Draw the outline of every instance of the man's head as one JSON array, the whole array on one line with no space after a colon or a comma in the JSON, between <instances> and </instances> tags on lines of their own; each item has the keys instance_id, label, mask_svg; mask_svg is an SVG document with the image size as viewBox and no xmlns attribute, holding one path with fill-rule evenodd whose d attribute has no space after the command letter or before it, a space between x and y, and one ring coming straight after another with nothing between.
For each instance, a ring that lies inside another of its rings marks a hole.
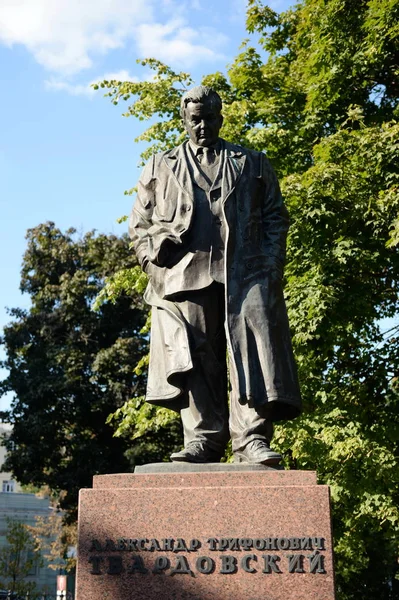
<instances>
[{"instance_id":1,"label":"man's head","mask_svg":"<svg viewBox=\"0 0 399 600\"><path fill-rule=\"evenodd\" d=\"M222 103L220 96L215 91L208 87L204 86L196 86L184 94L181 100L181 115L187 132L191 140L198 146L209 146L216 143L223 120L221 113Z\"/></svg>"}]
</instances>

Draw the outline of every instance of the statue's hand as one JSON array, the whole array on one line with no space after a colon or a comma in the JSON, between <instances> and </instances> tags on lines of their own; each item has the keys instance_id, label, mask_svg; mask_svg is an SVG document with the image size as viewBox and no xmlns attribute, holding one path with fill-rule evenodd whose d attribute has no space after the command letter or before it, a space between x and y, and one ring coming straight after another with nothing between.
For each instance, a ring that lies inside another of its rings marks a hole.
<instances>
[{"instance_id":1,"label":"statue's hand","mask_svg":"<svg viewBox=\"0 0 399 600\"><path fill-rule=\"evenodd\" d=\"M175 243L168 239L163 241L163 242L159 250L156 261L154 261L157 266L164 267L169 268L167 267L173 266L177 251L177 247Z\"/></svg>"}]
</instances>

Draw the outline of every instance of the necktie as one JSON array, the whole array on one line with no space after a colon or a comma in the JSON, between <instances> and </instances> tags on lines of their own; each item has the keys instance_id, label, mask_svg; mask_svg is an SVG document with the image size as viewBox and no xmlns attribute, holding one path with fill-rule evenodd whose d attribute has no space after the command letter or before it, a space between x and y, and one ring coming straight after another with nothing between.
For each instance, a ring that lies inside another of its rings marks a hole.
<instances>
[{"instance_id":1,"label":"necktie","mask_svg":"<svg viewBox=\"0 0 399 600\"><path fill-rule=\"evenodd\" d=\"M200 162L205 166L209 166L213 164L215 160L215 157L214 148L204 147L203 150L202 158Z\"/></svg>"}]
</instances>

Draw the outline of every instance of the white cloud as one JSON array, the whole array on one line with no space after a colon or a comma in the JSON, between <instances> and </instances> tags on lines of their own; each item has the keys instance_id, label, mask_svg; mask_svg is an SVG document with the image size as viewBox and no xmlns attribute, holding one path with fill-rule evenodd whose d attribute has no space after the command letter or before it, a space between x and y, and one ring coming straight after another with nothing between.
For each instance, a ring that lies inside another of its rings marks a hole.
<instances>
[{"instance_id":1,"label":"white cloud","mask_svg":"<svg viewBox=\"0 0 399 600\"><path fill-rule=\"evenodd\" d=\"M205 61L226 58L218 51L227 40L226 36L210 28L201 28L195 29L188 27L182 19L169 20L166 24L142 24L138 26L136 33L136 41L141 57L155 57L167 63L177 64L186 67Z\"/></svg>"},{"instance_id":2,"label":"white cloud","mask_svg":"<svg viewBox=\"0 0 399 600\"><path fill-rule=\"evenodd\" d=\"M24 45L40 65L55 75L46 82L47 88L62 90L75 95L91 95L86 86L73 80L82 70L95 68L100 62L100 56L127 45L139 58L154 57L170 64L189 68L201 62L225 58L221 52L228 38L215 29L204 27L190 27L187 22L190 15L184 2L173 0L0 0L0 42L10 47L16 44Z\"/></svg>"},{"instance_id":3,"label":"white cloud","mask_svg":"<svg viewBox=\"0 0 399 600\"><path fill-rule=\"evenodd\" d=\"M50 90L55 91L62 91L66 92L71 95L76 96L92 96L95 94L95 90L88 84L73 84L69 82L61 80L51 79L45 81L45 87Z\"/></svg>"},{"instance_id":4,"label":"white cloud","mask_svg":"<svg viewBox=\"0 0 399 600\"><path fill-rule=\"evenodd\" d=\"M102 75L94 79L91 83L101 82L102 80L106 80L110 81L111 80L124 81L139 82L139 78L135 76L130 75L130 73L126 70L120 70L116 72L109 72Z\"/></svg>"},{"instance_id":5,"label":"white cloud","mask_svg":"<svg viewBox=\"0 0 399 600\"><path fill-rule=\"evenodd\" d=\"M54 78L45 81L46 88L53 91L63 91L74 96L83 96L92 97L97 93L91 85L105 80L129 81L138 82L140 79L129 74L128 70L121 70L117 72L106 73L95 78L87 84L74 84L68 81Z\"/></svg>"},{"instance_id":6,"label":"white cloud","mask_svg":"<svg viewBox=\"0 0 399 600\"><path fill-rule=\"evenodd\" d=\"M77 0L0 0L0 41L9 46L22 43L46 69L70 75L92 66L94 57L99 54L104 54L123 45L126 39L131 36L138 23L151 21L153 17L151 0Z\"/></svg>"}]
</instances>

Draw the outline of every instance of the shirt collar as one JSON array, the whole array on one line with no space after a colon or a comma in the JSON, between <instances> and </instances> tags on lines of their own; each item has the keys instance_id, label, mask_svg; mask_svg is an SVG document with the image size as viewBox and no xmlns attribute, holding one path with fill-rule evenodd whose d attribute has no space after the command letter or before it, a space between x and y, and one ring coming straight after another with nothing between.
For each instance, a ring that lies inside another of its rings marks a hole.
<instances>
[{"instance_id":1,"label":"shirt collar","mask_svg":"<svg viewBox=\"0 0 399 600\"><path fill-rule=\"evenodd\" d=\"M190 138L189 140L189 144L194 154L194 156L198 156L199 154L203 154L204 148L204 147L196 145ZM208 147L213 149L217 157L220 153L221 149L221 143L220 138L219 138L216 143Z\"/></svg>"}]
</instances>

